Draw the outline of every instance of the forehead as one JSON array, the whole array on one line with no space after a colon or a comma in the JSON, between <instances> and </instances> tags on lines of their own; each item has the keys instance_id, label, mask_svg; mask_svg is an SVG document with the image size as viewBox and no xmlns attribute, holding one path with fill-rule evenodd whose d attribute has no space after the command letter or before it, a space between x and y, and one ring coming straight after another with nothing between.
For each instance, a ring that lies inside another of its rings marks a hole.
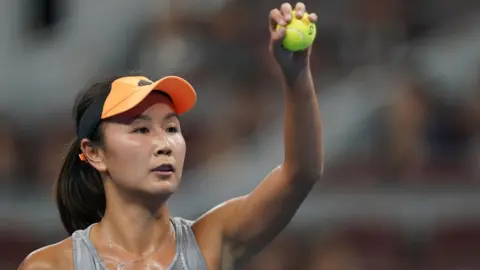
<instances>
[{"instance_id":1,"label":"forehead","mask_svg":"<svg viewBox=\"0 0 480 270\"><path fill-rule=\"evenodd\" d=\"M115 119L120 119L124 120L136 118L141 115L146 114L150 115L152 117L160 117L162 118L170 114L175 112L173 104L169 98L165 94L153 92L146 97L143 101L133 108L117 116L112 117Z\"/></svg>"}]
</instances>

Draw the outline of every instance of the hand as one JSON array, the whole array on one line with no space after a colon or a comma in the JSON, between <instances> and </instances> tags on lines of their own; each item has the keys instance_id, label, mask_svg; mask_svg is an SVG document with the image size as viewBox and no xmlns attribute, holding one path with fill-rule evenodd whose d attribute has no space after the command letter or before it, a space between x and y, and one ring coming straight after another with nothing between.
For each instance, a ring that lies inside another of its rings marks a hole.
<instances>
[{"instance_id":1,"label":"hand","mask_svg":"<svg viewBox=\"0 0 480 270\"><path fill-rule=\"evenodd\" d=\"M292 7L288 2L281 5L280 9L273 9L270 13L269 19L270 39L270 51L280 68L287 81L295 80L300 72L309 66L309 59L311 51L311 46L304 51L294 52L289 51L282 46L282 42L285 36L285 27L292 19ZM306 11L305 4L298 2L295 7L295 14L297 18L301 19ZM310 22L315 23L317 22L317 15L314 13L310 13L309 18ZM280 29L277 30L277 25L281 25Z\"/></svg>"}]
</instances>

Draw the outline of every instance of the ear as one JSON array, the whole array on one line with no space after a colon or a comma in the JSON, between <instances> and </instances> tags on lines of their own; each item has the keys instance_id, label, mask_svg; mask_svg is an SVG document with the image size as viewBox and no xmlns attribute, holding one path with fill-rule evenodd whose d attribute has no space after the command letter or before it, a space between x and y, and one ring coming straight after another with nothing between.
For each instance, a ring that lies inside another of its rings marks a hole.
<instances>
[{"instance_id":1,"label":"ear","mask_svg":"<svg viewBox=\"0 0 480 270\"><path fill-rule=\"evenodd\" d=\"M85 158L88 163L100 172L105 172L107 171L107 167L105 161L105 154L103 149L98 147L94 147L89 139L82 139L80 143L80 147Z\"/></svg>"}]
</instances>

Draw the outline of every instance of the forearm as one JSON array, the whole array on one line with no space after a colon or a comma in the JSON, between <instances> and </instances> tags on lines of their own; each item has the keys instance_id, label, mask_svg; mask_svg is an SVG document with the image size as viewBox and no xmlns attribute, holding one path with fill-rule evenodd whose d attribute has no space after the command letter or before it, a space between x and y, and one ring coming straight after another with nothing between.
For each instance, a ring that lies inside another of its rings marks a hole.
<instances>
[{"instance_id":1,"label":"forearm","mask_svg":"<svg viewBox=\"0 0 480 270\"><path fill-rule=\"evenodd\" d=\"M307 66L302 71L295 74L295 78L289 78L286 75L285 86L285 142L285 160L283 166L288 171L290 175L299 176L295 181L315 181L319 179L322 173L323 169L322 134L322 127L319 107L310 70Z\"/></svg>"}]
</instances>

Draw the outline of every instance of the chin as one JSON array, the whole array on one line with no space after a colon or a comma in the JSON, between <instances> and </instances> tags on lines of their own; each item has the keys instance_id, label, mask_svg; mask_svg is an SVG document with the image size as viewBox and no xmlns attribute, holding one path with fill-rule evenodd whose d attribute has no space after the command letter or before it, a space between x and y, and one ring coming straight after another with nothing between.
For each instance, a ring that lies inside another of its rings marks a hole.
<instances>
[{"instance_id":1,"label":"chin","mask_svg":"<svg viewBox=\"0 0 480 270\"><path fill-rule=\"evenodd\" d=\"M151 193L149 194L154 195L160 196L163 195L168 196L172 194L176 191L178 186L178 182L175 177L174 175L171 179L153 179L152 181L148 181L147 193Z\"/></svg>"},{"instance_id":2,"label":"chin","mask_svg":"<svg viewBox=\"0 0 480 270\"><path fill-rule=\"evenodd\" d=\"M147 204L151 204L151 206L156 207L160 204L164 204L176 190L176 188L174 187L168 187L164 186L160 187L153 187L149 186L151 187L145 187L138 191L136 196L137 196L142 199L140 200Z\"/></svg>"}]
</instances>

